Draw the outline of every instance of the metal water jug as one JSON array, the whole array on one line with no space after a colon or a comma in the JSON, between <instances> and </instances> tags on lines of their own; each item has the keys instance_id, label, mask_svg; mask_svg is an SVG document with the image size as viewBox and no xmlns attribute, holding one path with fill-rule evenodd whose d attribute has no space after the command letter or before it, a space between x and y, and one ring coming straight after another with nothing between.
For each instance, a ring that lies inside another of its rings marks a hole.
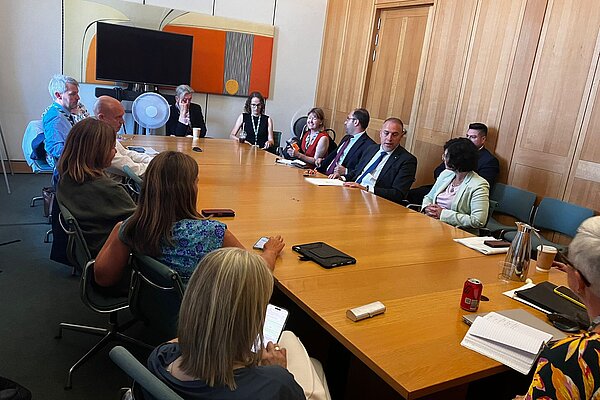
<instances>
[{"instance_id":1,"label":"metal water jug","mask_svg":"<svg viewBox=\"0 0 600 400\"><path fill-rule=\"evenodd\" d=\"M516 222L518 230L516 235L512 242L505 259L504 265L504 269L502 273L504 279L525 281L527 277L531 255L531 232L536 229L525 223L520 222Z\"/></svg>"}]
</instances>

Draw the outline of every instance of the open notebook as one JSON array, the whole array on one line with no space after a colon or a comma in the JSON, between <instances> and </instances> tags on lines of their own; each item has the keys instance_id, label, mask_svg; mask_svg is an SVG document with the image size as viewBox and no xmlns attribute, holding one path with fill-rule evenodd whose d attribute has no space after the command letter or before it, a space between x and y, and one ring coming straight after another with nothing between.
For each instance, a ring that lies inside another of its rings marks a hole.
<instances>
[{"instance_id":1,"label":"open notebook","mask_svg":"<svg viewBox=\"0 0 600 400\"><path fill-rule=\"evenodd\" d=\"M504 364L524 374L529 373L545 343L554 338L551 334L531 327L494 312L476 318L462 341L461 345Z\"/></svg>"}]
</instances>

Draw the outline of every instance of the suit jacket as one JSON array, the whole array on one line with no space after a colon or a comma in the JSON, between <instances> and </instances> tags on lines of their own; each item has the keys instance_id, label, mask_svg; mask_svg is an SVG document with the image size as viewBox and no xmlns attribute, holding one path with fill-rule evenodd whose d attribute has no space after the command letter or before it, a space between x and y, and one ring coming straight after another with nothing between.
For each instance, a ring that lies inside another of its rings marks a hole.
<instances>
[{"instance_id":1,"label":"suit jacket","mask_svg":"<svg viewBox=\"0 0 600 400\"><path fill-rule=\"evenodd\" d=\"M453 226L477 229L484 226L487 221L489 206L489 183L475 172L469 172L460 187L451 205L451 209L443 209L441 213L440 220ZM423 199L422 208L434 203L438 195L445 190L455 176L455 172L448 170L444 170L439 176L431 190Z\"/></svg>"},{"instance_id":2,"label":"suit jacket","mask_svg":"<svg viewBox=\"0 0 600 400\"><path fill-rule=\"evenodd\" d=\"M417 159L403 147L399 145L389 157L375 182L374 193L389 200L399 203L404 200L415 178L417 163ZM356 168L349 171L345 178L349 181L353 181L358 178L375 154L380 151L380 144L375 144L368 147L364 152Z\"/></svg>"},{"instance_id":3,"label":"suit jacket","mask_svg":"<svg viewBox=\"0 0 600 400\"><path fill-rule=\"evenodd\" d=\"M478 167L476 171L478 175L486 180L489 184L491 189L494 185L496 180L499 173L499 161L490 151L483 147L479 152ZM443 161L434 171L434 179L437 179L441 172L445 170L445 165Z\"/></svg>"},{"instance_id":4,"label":"suit jacket","mask_svg":"<svg viewBox=\"0 0 600 400\"><path fill-rule=\"evenodd\" d=\"M376 144L365 131L349 151L341 164L349 170L355 169L357 165L366 149L371 145ZM320 167L317 170L322 173L325 174L329 166L336 156L337 152L331 152L322 162ZM341 146L346 142L352 138L352 135L345 135L341 140L338 146L338 152Z\"/></svg>"},{"instance_id":5,"label":"suit jacket","mask_svg":"<svg viewBox=\"0 0 600 400\"><path fill-rule=\"evenodd\" d=\"M176 105L170 105L170 116L166 126L166 135L186 136L192 134L192 128L200 128L201 132L200 137L205 137L207 132L202 110L200 105L194 103L190 103L189 113L190 115L190 126L183 124L178 121L180 114L180 112Z\"/></svg>"}]
</instances>

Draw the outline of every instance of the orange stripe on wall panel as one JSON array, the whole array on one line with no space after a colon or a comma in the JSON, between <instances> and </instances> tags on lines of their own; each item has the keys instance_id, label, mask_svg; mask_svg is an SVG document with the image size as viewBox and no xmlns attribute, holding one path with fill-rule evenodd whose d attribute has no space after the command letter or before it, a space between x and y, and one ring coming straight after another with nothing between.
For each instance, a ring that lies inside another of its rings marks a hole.
<instances>
[{"instance_id":1,"label":"orange stripe on wall panel","mask_svg":"<svg viewBox=\"0 0 600 400\"><path fill-rule=\"evenodd\" d=\"M223 89L224 59L226 32L217 30L190 27L174 26L169 25L164 28L164 31L189 35L194 36L193 46L191 86L195 91L205 93L217 93L221 94Z\"/></svg>"},{"instance_id":2,"label":"orange stripe on wall panel","mask_svg":"<svg viewBox=\"0 0 600 400\"><path fill-rule=\"evenodd\" d=\"M86 64L86 68L85 77L83 77L83 82L88 83L100 84L105 85L113 85L116 83L112 81L102 81L96 79L96 57L97 59L96 50L96 35L94 35L91 40L88 50L88 54Z\"/></svg>"},{"instance_id":3,"label":"orange stripe on wall panel","mask_svg":"<svg viewBox=\"0 0 600 400\"><path fill-rule=\"evenodd\" d=\"M251 67L249 88L250 92L255 91L259 91L266 99L269 95L271 64L273 44L273 38L263 36L255 35L254 38L253 53Z\"/></svg>"}]
</instances>

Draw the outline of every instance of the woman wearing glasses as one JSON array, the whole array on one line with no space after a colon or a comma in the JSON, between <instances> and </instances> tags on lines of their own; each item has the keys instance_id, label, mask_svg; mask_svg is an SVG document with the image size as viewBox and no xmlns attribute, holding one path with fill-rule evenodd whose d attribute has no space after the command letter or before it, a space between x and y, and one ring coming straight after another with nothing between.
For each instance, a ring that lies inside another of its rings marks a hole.
<instances>
[{"instance_id":1,"label":"woman wearing glasses","mask_svg":"<svg viewBox=\"0 0 600 400\"><path fill-rule=\"evenodd\" d=\"M530 387L526 395L514 398L519 400L544 398L553 399L596 399L600 394L600 217L596 216L588 219L581 224L575 237L569 246L569 264L554 261L554 266L567 273L568 286L579 296L586 307L590 319L592 323L587 332L562 339L556 342L550 342L540 355Z\"/></svg>"},{"instance_id":2,"label":"woman wearing glasses","mask_svg":"<svg viewBox=\"0 0 600 400\"><path fill-rule=\"evenodd\" d=\"M240 135L249 143L267 149L274 145L273 126L273 121L268 115L264 114L265 108L265 102L264 98L260 92L252 92L245 102L244 111L237 119L234 127L231 132L230 137L235 140L240 139Z\"/></svg>"},{"instance_id":3,"label":"woman wearing glasses","mask_svg":"<svg viewBox=\"0 0 600 400\"><path fill-rule=\"evenodd\" d=\"M431 190L423 199L422 210L426 215L446 223L477 234L479 229L486 224L489 210L489 183L475 172L477 168L479 154L477 147L467 138L455 138L448 141L444 146L444 153L443 158L446 168L439 176Z\"/></svg>"}]
</instances>

